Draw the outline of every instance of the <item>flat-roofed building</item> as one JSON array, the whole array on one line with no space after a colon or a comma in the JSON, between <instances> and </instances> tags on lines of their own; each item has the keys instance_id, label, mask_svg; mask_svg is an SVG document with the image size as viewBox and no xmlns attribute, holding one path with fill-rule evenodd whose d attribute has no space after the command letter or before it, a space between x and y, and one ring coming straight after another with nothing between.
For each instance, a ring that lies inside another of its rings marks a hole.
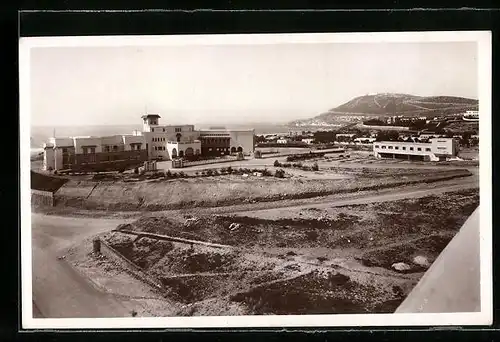
<instances>
[{"instance_id":1,"label":"flat-roofed building","mask_svg":"<svg viewBox=\"0 0 500 342\"><path fill-rule=\"evenodd\" d=\"M203 130L195 130L194 125L160 125L160 116L155 114L142 115L143 131L135 131L131 134L96 137L92 136L79 137L51 138L48 143L44 144L44 170L93 170L113 168L122 169L124 165L130 165L149 160L170 160L178 158L195 158L199 156L219 156L233 154L240 152L246 155L253 155L254 149L254 130L229 130L222 128Z\"/></svg>"},{"instance_id":2,"label":"flat-roofed building","mask_svg":"<svg viewBox=\"0 0 500 342\"><path fill-rule=\"evenodd\" d=\"M145 136L123 135L114 135L112 136L95 137L93 136L77 137L51 138L48 143L44 143L44 170L61 170L90 171L112 169L121 169L131 164L137 164L147 159Z\"/></svg>"},{"instance_id":3,"label":"flat-roofed building","mask_svg":"<svg viewBox=\"0 0 500 342\"><path fill-rule=\"evenodd\" d=\"M379 159L383 158L413 160L430 161L440 161L455 157L458 153L458 142L452 138L433 138L427 143L388 141L382 141L374 142L373 147L374 156Z\"/></svg>"}]
</instances>

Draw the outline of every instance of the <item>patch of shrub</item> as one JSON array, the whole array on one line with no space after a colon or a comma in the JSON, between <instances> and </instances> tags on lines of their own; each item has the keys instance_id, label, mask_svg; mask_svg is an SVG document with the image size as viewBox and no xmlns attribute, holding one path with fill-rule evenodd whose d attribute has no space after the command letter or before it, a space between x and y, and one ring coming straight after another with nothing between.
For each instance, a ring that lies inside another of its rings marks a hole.
<instances>
[{"instance_id":1,"label":"patch of shrub","mask_svg":"<svg viewBox=\"0 0 500 342\"><path fill-rule=\"evenodd\" d=\"M273 165L275 166L273 167L281 167L281 163L277 160L275 160Z\"/></svg>"},{"instance_id":2,"label":"patch of shrub","mask_svg":"<svg viewBox=\"0 0 500 342\"><path fill-rule=\"evenodd\" d=\"M208 169L207 171L206 169L206 175L208 176L212 176L213 174L213 170L212 169Z\"/></svg>"},{"instance_id":3,"label":"patch of shrub","mask_svg":"<svg viewBox=\"0 0 500 342\"><path fill-rule=\"evenodd\" d=\"M167 178L172 178L172 172L169 170L167 170L167 173L166 171L165 175Z\"/></svg>"},{"instance_id":4,"label":"patch of shrub","mask_svg":"<svg viewBox=\"0 0 500 342\"><path fill-rule=\"evenodd\" d=\"M275 177L280 178L284 178L285 174L285 171L281 169L279 169L275 171Z\"/></svg>"},{"instance_id":5,"label":"patch of shrub","mask_svg":"<svg viewBox=\"0 0 500 342\"><path fill-rule=\"evenodd\" d=\"M317 163L314 163L312 167L311 166L312 171L318 171L319 169L319 167Z\"/></svg>"},{"instance_id":6,"label":"patch of shrub","mask_svg":"<svg viewBox=\"0 0 500 342\"><path fill-rule=\"evenodd\" d=\"M306 238L310 241L316 241L318 239L319 235L316 231L312 230L313 231L307 231L306 234Z\"/></svg>"}]
</instances>

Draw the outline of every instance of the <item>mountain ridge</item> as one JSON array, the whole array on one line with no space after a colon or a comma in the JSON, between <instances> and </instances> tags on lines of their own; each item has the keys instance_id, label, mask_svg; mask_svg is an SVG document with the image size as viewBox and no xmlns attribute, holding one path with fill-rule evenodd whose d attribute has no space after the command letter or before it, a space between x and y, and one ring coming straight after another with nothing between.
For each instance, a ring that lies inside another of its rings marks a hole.
<instances>
[{"instance_id":1,"label":"mountain ridge","mask_svg":"<svg viewBox=\"0 0 500 342\"><path fill-rule=\"evenodd\" d=\"M379 93L359 96L341 105L319 114L309 119L302 119L292 121L288 124L292 126L321 125L333 125L354 120L351 118L346 118L346 116L368 116L368 117L401 115L406 116L424 116L447 115L463 112L467 110L477 110L478 106L478 100L469 98L454 96L419 96L401 93Z\"/></svg>"}]
</instances>

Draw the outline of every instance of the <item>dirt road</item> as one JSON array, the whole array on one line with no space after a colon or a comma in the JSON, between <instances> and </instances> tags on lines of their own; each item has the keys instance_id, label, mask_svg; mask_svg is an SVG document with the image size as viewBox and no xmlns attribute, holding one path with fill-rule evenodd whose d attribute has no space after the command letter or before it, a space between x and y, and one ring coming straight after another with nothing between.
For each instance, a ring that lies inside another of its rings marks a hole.
<instances>
[{"instance_id":1,"label":"dirt road","mask_svg":"<svg viewBox=\"0 0 500 342\"><path fill-rule=\"evenodd\" d=\"M32 221L33 299L36 315L48 318L80 318L130 316L129 312L120 302L112 296L96 289L70 265L63 260L57 260L65 248L97 233L110 230L123 220L80 219L32 214Z\"/></svg>"},{"instance_id":2,"label":"dirt road","mask_svg":"<svg viewBox=\"0 0 500 342\"><path fill-rule=\"evenodd\" d=\"M311 208L329 208L339 206L376 203L413 198L419 198L428 196L441 194L447 192L476 188L480 186L477 175L466 178L430 184L420 185L417 187L409 187L406 189L394 189L382 190L377 193L358 195L354 194L345 198L339 199L334 199L330 196L328 196L307 204L292 205L285 207L246 210L237 212L238 215L247 215L250 213L257 215L261 218L274 217L284 210L288 212L291 210L297 210Z\"/></svg>"}]
</instances>

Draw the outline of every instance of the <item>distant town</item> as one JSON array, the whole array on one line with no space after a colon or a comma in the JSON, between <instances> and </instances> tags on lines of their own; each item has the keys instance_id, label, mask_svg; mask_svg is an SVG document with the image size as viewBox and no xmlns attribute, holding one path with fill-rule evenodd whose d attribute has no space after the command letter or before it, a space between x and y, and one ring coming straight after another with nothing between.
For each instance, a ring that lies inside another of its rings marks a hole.
<instances>
[{"instance_id":1,"label":"distant town","mask_svg":"<svg viewBox=\"0 0 500 342\"><path fill-rule=\"evenodd\" d=\"M358 116L350 117L338 116L338 120L355 122L335 127L326 124L320 125L315 129L298 131L293 129L286 133L263 134L256 137L256 147L298 147L302 146L317 147L323 147L327 144L333 144L361 146L370 146L376 141L391 141L428 143L430 138L452 138L457 140L461 146L471 147L479 145L478 127L479 117L478 111L469 110L463 113L429 117L422 116L409 118L403 115L386 117Z\"/></svg>"}]
</instances>

